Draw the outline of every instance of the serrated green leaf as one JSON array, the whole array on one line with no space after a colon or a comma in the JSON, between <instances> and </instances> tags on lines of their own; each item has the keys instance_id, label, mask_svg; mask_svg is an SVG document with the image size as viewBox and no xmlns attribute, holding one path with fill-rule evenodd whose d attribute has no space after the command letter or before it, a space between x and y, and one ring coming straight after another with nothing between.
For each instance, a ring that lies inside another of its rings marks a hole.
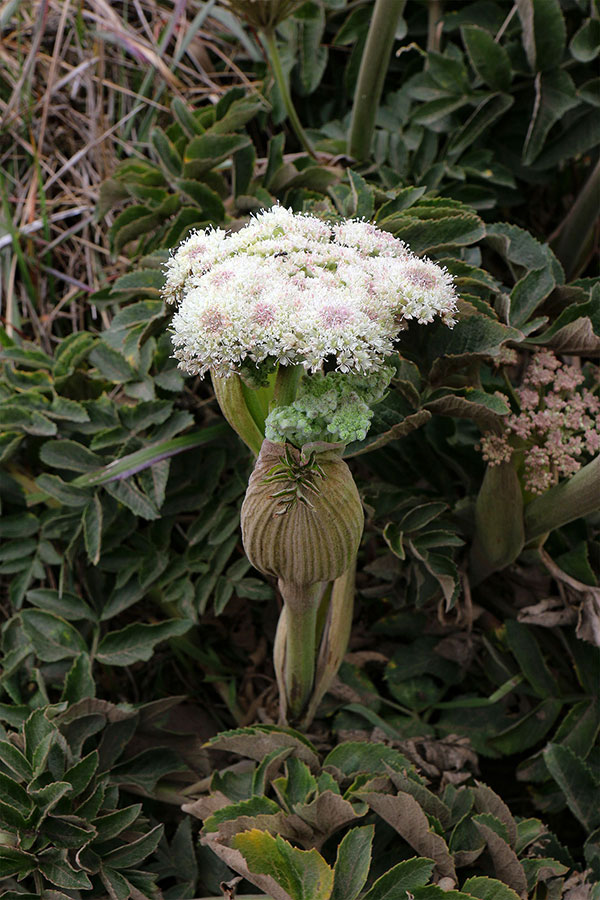
<instances>
[{"instance_id":1,"label":"serrated green leaf","mask_svg":"<svg viewBox=\"0 0 600 900\"><path fill-rule=\"evenodd\" d=\"M333 766L348 776L353 776L359 773L380 774L387 774L388 766L394 769L410 768L410 761L398 751L381 743L345 742L332 749L323 762L323 767Z\"/></svg>"},{"instance_id":2,"label":"serrated green leaf","mask_svg":"<svg viewBox=\"0 0 600 900\"><path fill-rule=\"evenodd\" d=\"M53 468L82 472L90 472L102 465L103 460L83 445L72 440L45 441L40 451L40 457L42 461Z\"/></svg>"},{"instance_id":3,"label":"serrated green leaf","mask_svg":"<svg viewBox=\"0 0 600 900\"><path fill-rule=\"evenodd\" d=\"M133 292L137 294L147 294L151 296L159 296L165 283L165 276L159 269L139 269L133 272L129 272L119 277L112 286L112 292ZM115 326L114 319L111 323L111 331ZM117 322L117 328L122 326Z\"/></svg>"},{"instance_id":4,"label":"serrated green leaf","mask_svg":"<svg viewBox=\"0 0 600 900\"><path fill-rule=\"evenodd\" d=\"M419 218L415 215L409 215L413 209L416 213L418 208L414 207L388 227L396 237L406 242L414 252L420 255L437 247L451 245L459 246L472 244L484 237L484 225L480 218L473 213L464 213L432 219Z\"/></svg>"},{"instance_id":5,"label":"serrated green leaf","mask_svg":"<svg viewBox=\"0 0 600 900\"><path fill-rule=\"evenodd\" d=\"M70 621L88 620L95 621L96 615L87 603L80 597L66 590L61 594L58 590L46 588L38 588L26 592L27 601L38 608L58 615Z\"/></svg>"},{"instance_id":6,"label":"serrated green leaf","mask_svg":"<svg viewBox=\"0 0 600 900\"><path fill-rule=\"evenodd\" d=\"M521 752L534 746L549 732L556 720L563 706L563 701L549 697L532 710L518 719L516 723L490 737L487 742L489 746L507 755Z\"/></svg>"},{"instance_id":7,"label":"serrated green leaf","mask_svg":"<svg viewBox=\"0 0 600 900\"><path fill-rule=\"evenodd\" d=\"M217 105L217 119L207 130L207 134L214 135L221 134L234 137L228 133L234 132L241 128L259 112L268 110L270 104L258 93L242 96L230 102L223 114L219 114L222 108Z\"/></svg>"},{"instance_id":8,"label":"serrated green leaf","mask_svg":"<svg viewBox=\"0 0 600 900\"><path fill-rule=\"evenodd\" d=\"M352 192L352 207L348 212L349 217L356 218L363 218L372 219L374 208L374 197L373 190L363 177L352 169L348 169L347 172Z\"/></svg>"},{"instance_id":9,"label":"serrated green leaf","mask_svg":"<svg viewBox=\"0 0 600 900\"><path fill-rule=\"evenodd\" d=\"M509 109L514 104L514 97L507 94L496 93L483 99L462 126L456 130L452 136L448 145L448 154L451 159L457 159ZM490 177L493 171L489 170Z\"/></svg>"},{"instance_id":10,"label":"serrated green leaf","mask_svg":"<svg viewBox=\"0 0 600 900\"><path fill-rule=\"evenodd\" d=\"M560 696L560 690L556 681L544 659L537 641L531 627L523 624L513 619L507 619L505 625L508 644L519 664L521 670L538 695L543 698Z\"/></svg>"},{"instance_id":11,"label":"serrated green leaf","mask_svg":"<svg viewBox=\"0 0 600 900\"><path fill-rule=\"evenodd\" d=\"M599 785L591 770L582 759L576 756L570 748L556 744L549 744L543 752L544 760L550 773L563 792L569 808L586 830L591 831L600 826L600 808L597 801Z\"/></svg>"},{"instance_id":12,"label":"serrated green leaf","mask_svg":"<svg viewBox=\"0 0 600 900\"><path fill-rule=\"evenodd\" d=\"M99 644L96 656L99 662L109 665L123 666L132 664L136 662L149 660L153 654L156 644L164 640L184 634L192 627L193 622L179 619L172 619L159 623L153 624L133 623L118 631L110 632L103 637Z\"/></svg>"},{"instance_id":13,"label":"serrated green leaf","mask_svg":"<svg viewBox=\"0 0 600 900\"><path fill-rule=\"evenodd\" d=\"M81 818L74 816L60 816L48 815L43 822L43 834L52 845L60 849L81 848L95 837L95 829Z\"/></svg>"},{"instance_id":14,"label":"serrated green leaf","mask_svg":"<svg viewBox=\"0 0 600 900\"><path fill-rule=\"evenodd\" d=\"M374 833L374 825L352 828L344 837L338 847L336 862L334 868L334 882L330 900L355 900L358 896L366 883L371 863L371 851Z\"/></svg>"},{"instance_id":15,"label":"serrated green leaf","mask_svg":"<svg viewBox=\"0 0 600 900\"><path fill-rule=\"evenodd\" d=\"M219 223L224 220L225 210L221 199L218 194L200 181L189 179L182 179L177 182L178 189L188 196L200 207L203 218Z\"/></svg>"},{"instance_id":16,"label":"serrated green leaf","mask_svg":"<svg viewBox=\"0 0 600 900\"><path fill-rule=\"evenodd\" d=\"M90 489L82 487L66 482L58 476L47 473L43 473L36 478L36 486L44 493L56 500L61 504L71 508L82 508L89 502L91 493Z\"/></svg>"},{"instance_id":17,"label":"serrated green leaf","mask_svg":"<svg viewBox=\"0 0 600 900\"><path fill-rule=\"evenodd\" d=\"M0 538L26 538L38 532L39 526L39 522L36 516L28 512L24 512L11 515L3 515L0 521Z\"/></svg>"},{"instance_id":18,"label":"serrated green leaf","mask_svg":"<svg viewBox=\"0 0 600 900\"><path fill-rule=\"evenodd\" d=\"M98 752L95 750L88 754L66 771L61 779L70 783L72 787L72 791L71 796L75 797L82 793L89 784L97 770L99 761Z\"/></svg>"},{"instance_id":19,"label":"serrated green leaf","mask_svg":"<svg viewBox=\"0 0 600 900\"><path fill-rule=\"evenodd\" d=\"M97 492L83 510L82 522L83 522L84 543L89 562L93 565L97 565L100 559L102 537L103 517L103 510L101 501Z\"/></svg>"},{"instance_id":20,"label":"serrated green leaf","mask_svg":"<svg viewBox=\"0 0 600 900\"><path fill-rule=\"evenodd\" d=\"M182 160L175 146L162 129L156 126L150 130L150 140L155 150L159 162L168 175L180 175L182 167Z\"/></svg>"},{"instance_id":21,"label":"serrated green leaf","mask_svg":"<svg viewBox=\"0 0 600 900\"><path fill-rule=\"evenodd\" d=\"M600 52L600 21L596 18L590 18L585 20L571 40L569 47L572 56L579 62L585 63L591 61L597 57Z\"/></svg>"},{"instance_id":22,"label":"serrated green leaf","mask_svg":"<svg viewBox=\"0 0 600 900\"><path fill-rule=\"evenodd\" d=\"M488 878L484 875L477 875L473 878L467 878L462 888L464 892L472 897L476 897L480 900L516 900L520 896L511 889L496 878Z\"/></svg>"},{"instance_id":23,"label":"serrated green leaf","mask_svg":"<svg viewBox=\"0 0 600 900\"><path fill-rule=\"evenodd\" d=\"M7 803L0 799L0 829L12 832L20 832L26 830L27 826L27 814L22 812L15 806L11 803ZM0 793L2 787L0 784Z\"/></svg>"},{"instance_id":24,"label":"serrated green leaf","mask_svg":"<svg viewBox=\"0 0 600 900\"><path fill-rule=\"evenodd\" d=\"M92 885L86 873L80 870L76 870L72 867L63 853L57 850L51 850L41 853L38 857L38 867L43 876L54 885L69 890L80 890L91 889Z\"/></svg>"},{"instance_id":25,"label":"serrated green leaf","mask_svg":"<svg viewBox=\"0 0 600 900\"><path fill-rule=\"evenodd\" d=\"M184 177L189 178L198 178L230 156L235 152L249 145L250 139L246 135L230 134L214 134L206 133L192 139L187 145L184 160Z\"/></svg>"},{"instance_id":26,"label":"serrated green leaf","mask_svg":"<svg viewBox=\"0 0 600 900\"><path fill-rule=\"evenodd\" d=\"M507 91L510 86L512 75L510 61L507 51L499 44L486 29L476 26L466 26L461 29L462 36L471 64L482 81L495 91Z\"/></svg>"},{"instance_id":27,"label":"serrated green leaf","mask_svg":"<svg viewBox=\"0 0 600 900\"><path fill-rule=\"evenodd\" d=\"M445 840L431 828L428 818L418 802L413 796L401 791L395 796L368 791L359 795L367 804L406 840L415 851L429 859L433 859L438 873L443 876L456 878L454 862Z\"/></svg>"},{"instance_id":28,"label":"serrated green leaf","mask_svg":"<svg viewBox=\"0 0 600 900\"><path fill-rule=\"evenodd\" d=\"M119 384L124 384L130 381L138 379L138 375L132 365L118 352L102 341L98 343L90 353L89 358L90 363L95 366L102 375L112 382Z\"/></svg>"},{"instance_id":29,"label":"serrated green leaf","mask_svg":"<svg viewBox=\"0 0 600 900\"><path fill-rule=\"evenodd\" d=\"M291 900L329 900L333 885L333 871L316 849L305 851L297 849L282 838L256 829L252 829L234 837L231 845L242 853L250 872L269 876L289 894Z\"/></svg>"},{"instance_id":30,"label":"serrated green leaf","mask_svg":"<svg viewBox=\"0 0 600 900\"><path fill-rule=\"evenodd\" d=\"M137 840L119 847L106 855L103 860L104 864L116 869L126 869L137 865L145 860L156 848L162 836L164 827L162 824L156 826L149 832Z\"/></svg>"},{"instance_id":31,"label":"serrated green leaf","mask_svg":"<svg viewBox=\"0 0 600 900\"><path fill-rule=\"evenodd\" d=\"M31 642L37 656L45 662L53 662L70 657L74 657L87 650L87 646L81 634L66 620L50 612L39 609L26 609L21 612L20 616L24 631Z\"/></svg>"},{"instance_id":32,"label":"serrated green leaf","mask_svg":"<svg viewBox=\"0 0 600 900\"><path fill-rule=\"evenodd\" d=\"M147 520L159 519L160 515L153 501L129 478L120 480L110 481L104 484L104 488L108 493L125 506L132 511L135 515Z\"/></svg>"},{"instance_id":33,"label":"serrated green leaf","mask_svg":"<svg viewBox=\"0 0 600 900\"><path fill-rule=\"evenodd\" d=\"M18 777L28 782L32 777L32 769L30 763L22 752L13 744L3 739L0 743L0 761L11 770Z\"/></svg>"},{"instance_id":34,"label":"serrated green leaf","mask_svg":"<svg viewBox=\"0 0 600 900\"><path fill-rule=\"evenodd\" d=\"M302 95L308 95L314 92L318 86L327 65L328 55L328 48L323 42L323 33L325 25L325 11L319 4L310 2L303 4L296 12L294 17L297 24L298 44L298 53L296 67Z\"/></svg>"},{"instance_id":35,"label":"serrated green leaf","mask_svg":"<svg viewBox=\"0 0 600 900\"><path fill-rule=\"evenodd\" d=\"M211 814L204 822L203 832L207 834L218 831L221 824L225 822L234 821L239 818L250 819L268 816L278 816L281 812L281 808L276 802L265 796L255 796L224 807Z\"/></svg>"},{"instance_id":36,"label":"serrated green leaf","mask_svg":"<svg viewBox=\"0 0 600 900\"><path fill-rule=\"evenodd\" d=\"M36 869L36 860L34 856L17 848L3 845L0 845L0 878L18 877L22 878Z\"/></svg>"},{"instance_id":37,"label":"serrated green leaf","mask_svg":"<svg viewBox=\"0 0 600 900\"><path fill-rule=\"evenodd\" d=\"M559 0L516 0L523 31L522 39L529 64L532 70L537 72L551 70L561 63L566 43L566 27Z\"/></svg>"},{"instance_id":38,"label":"serrated green leaf","mask_svg":"<svg viewBox=\"0 0 600 900\"><path fill-rule=\"evenodd\" d=\"M24 723L25 753L30 763L34 764L36 754L40 746L50 737L54 736L57 731L56 727L47 719L43 709L37 709L32 712Z\"/></svg>"},{"instance_id":39,"label":"serrated green leaf","mask_svg":"<svg viewBox=\"0 0 600 900\"><path fill-rule=\"evenodd\" d=\"M0 801L13 807L23 816L27 816L31 809L31 804L25 788L12 777L0 772Z\"/></svg>"},{"instance_id":40,"label":"serrated green leaf","mask_svg":"<svg viewBox=\"0 0 600 900\"><path fill-rule=\"evenodd\" d=\"M377 879L365 896L363 900L405 900L408 892L412 892L425 884L430 878L433 871L434 863L429 859L415 857L401 862Z\"/></svg>"},{"instance_id":41,"label":"serrated green leaf","mask_svg":"<svg viewBox=\"0 0 600 900\"><path fill-rule=\"evenodd\" d=\"M574 83L568 73L561 69L556 69L546 72L538 73L535 79L535 96L533 112L523 149L523 165L529 165L534 162L541 152L548 134L554 124L560 121L569 110L578 105L578 99L576 95Z\"/></svg>"},{"instance_id":42,"label":"serrated green leaf","mask_svg":"<svg viewBox=\"0 0 600 900\"><path fill-rule=\"evenodd\" d=\"M74 661L65 679L61 700L73 704L86 698L95 696L95 682L92 675L92 669L90 657L87 653L81 653Z\"/></svg>"},{"instance_id":43,"label":"serrated green leaf","mask_svg":"<svg viewBox=\"0 0 600 900\"><path fill-rule=\"evenodd\" d=\"M157 747L148 749L113 766L111 770L111 780L112 784L135 785L147 793L152 793L158 781L166 775L187 770L187 766L183 760L181 754L167 747ZM128 733L127 740L132 736Z\"/></svg>"},{"instance_id":44,"label":"serrated green leaf","mask_svg":"<svg viewBox=\"0 0 600 900\"><path fill-rule=\"evenodd\" d=\"M110 840L114 838L124 830L130 827L138 818L142 808L142 804L136 804L98 817L93 820L93 824L97 832L97 841L102 842Z\"/></svg>"}]
</instances>

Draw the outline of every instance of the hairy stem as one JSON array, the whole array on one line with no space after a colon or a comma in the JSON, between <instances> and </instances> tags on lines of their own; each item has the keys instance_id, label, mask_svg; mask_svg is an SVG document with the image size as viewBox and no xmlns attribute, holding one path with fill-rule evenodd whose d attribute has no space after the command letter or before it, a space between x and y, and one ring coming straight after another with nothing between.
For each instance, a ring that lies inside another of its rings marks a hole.
<instances>
[{"instance_id":1,"label":"hairy stem","mask_svg":"<svg viewBox=\"0 0 600 900\"><path fill-rule=\"evenodd\" d=\"M299 585L279 579L279 588L285 603L285 612L286 620L284 677L288 719L293 722L300 718L310 698L314 682L316 649L316 623L321 587L319 583L311 585Z\"/></svg>"},{"instance_id":2,"label":"hairy stem","mask_svg":"<svg viewBox=\"0 0 600 900\"><path fill-rule=\"evenodd\" d=\"M304 370L302 365L292 365L284 366L280 364L277 372L273 396L271 403L271 409L282 406L289 406L295 399L300 379Z\"/></svg>"},{"instance_id":3,"label":"hairy stem","mask_svg":"<svg viewBox=\"0 0 600 900\"><path fill-rule=\"evenodd\" d=\"M525 508L525 541L530 542L571 521L600 511L600 456L598 456L566 481L555 486L533 501Z\"/></svg>"},{"instance_id":4,"label":"hairy stem","mask_svg":"<svg viewBox=\"0 0 600 900\"><path fill-rule=\"evenodd\" d=\"M263 32L266 49L273 76L282 97L290 123L301 145L311 156L315 157L315 151L301 124L293 103L281 62L274 31Z\"/></svg>"},{"instance_id":5,"label":"hairy stem","mask_svg":"<svg viewBox=\"0 0 600 900\"><path fill-rule=\"evenodd\" d=\"M405 5L405 0L376 0L374 9L360 66L352 114L348 146L348 152L350 156L360 161L368 157L378 109L388 64L394 41L397 25Z\"/></svg>"}]
</instances>

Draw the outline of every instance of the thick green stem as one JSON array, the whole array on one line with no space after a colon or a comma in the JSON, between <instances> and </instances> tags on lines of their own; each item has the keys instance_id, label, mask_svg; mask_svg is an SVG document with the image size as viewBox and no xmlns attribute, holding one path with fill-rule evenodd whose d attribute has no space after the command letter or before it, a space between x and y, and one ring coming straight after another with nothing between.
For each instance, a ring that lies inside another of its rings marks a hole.
<instances>
[{"instance_id":1,"label":"thick green stem","mask_svg":"<svg viewBox=\"0 0 600 900\"><path fill-rule=\"evenodd\" d=\"M300 718L311 696L315 674L316 640L316 623L321 587L319 583L311 585L299 585L279 579L279 587L285 603L286 629L284 675L288 718L292 723Z\"/></svg>"},{"instance_id":2,"label":"thick green stem","mask_svg":"<svg viewBox=\"0 0 600 900\"><path fill-rule=\"evenodd\" d=\"M475 530L470 559L470 581L473 586L478 584L494 572L502 569L514 562L524 546L523 505L521 488L517 473L512 462L504 462L496 466L488 466L477 498L475 510Z\"/></svg>"},{"instance_id":3,"label":"thick green stem","mask_svg":"<svg viewBox=\"0 0 600 900\"><path fill-rule=\"evenodd\" d=\"M348 152L351 157L360 161L368 158L378 108L399 19L405 6L405 0L376 0L375 6L360 66L352 114L348 146Z\"/></svg>"},{"instance_id":4,"label":"thick green stem","mask_svg":"<svg viewBox=\"0 0 600 900\"><path fill-rule=\"evenodd\" d=\"M264 437L249 409L244 394L243 385L239 376L233 375L228 378L223 378L211 373L212 382L216 398L226 420L257 457L260 451Z\"/></svg>"},{"instance_id":5,"label":"thick green stem","mask_svg":"<svg viewBox=\"0 0 600 900\"><path fill-rule=\"evenodd\" d=\"M301 145L311 156L315 157L315 151L301 124L294 106L282 66L274 31L265 31L263 34L269 61L274 78L282 98L291 125Z\"/></svg>"},{"instance_id":6,"label":"thick green stem","mask_svg":"<svg viewBox=\"0 0 600 900\"><path fill-rule=\"evenodd\" d=\"M278 407L291 405L295 399L300 379L304 371L303 365L292 365L284 366L280 364L277 372L273 396L271 403L271 409Z\"/></svg>"},{"instance_id":7,"label":"thick green stem","mask_svg":"<svg viewBox=\"0 0 600 900\"><path fill-rule=\"evenodd\" d=\"M567 481L557 485L532 502L526 507L524 519L526 541L530 542L571 521L600 511L600 455L583 467Z\"/></svg>"},{"instance_id":8,"label":"thick green stem","mask_svg":"<svg viewBox=\"0 0 600 900\"><path fill-rule=\"evenodd\" d=\"M600 158L569 212L551 239L550 245L563 266L568 281L577 276L589 258L594 230L598 221L598 203L600 196Z\"/></svg>"}]
</instances>

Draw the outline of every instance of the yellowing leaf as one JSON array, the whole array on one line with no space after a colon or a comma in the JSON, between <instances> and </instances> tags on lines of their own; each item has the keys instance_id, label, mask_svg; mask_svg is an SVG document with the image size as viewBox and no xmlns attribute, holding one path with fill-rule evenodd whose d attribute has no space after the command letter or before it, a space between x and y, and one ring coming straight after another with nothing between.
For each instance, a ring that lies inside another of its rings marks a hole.
<instances>
[{"instance_id":1,"label":"yellowing leaf","mask_svg":"<svg viewBox=\"0 0 600 900\"><path fill-rule=\"evenodd\" d=\"M242 853L250 871L271 876L289 895L292 900L329 900L333 886L333 871L316 849L305 851L297 849L282 838L256 829L237 835L231 845Z\"/></svg>"}]
</instances>

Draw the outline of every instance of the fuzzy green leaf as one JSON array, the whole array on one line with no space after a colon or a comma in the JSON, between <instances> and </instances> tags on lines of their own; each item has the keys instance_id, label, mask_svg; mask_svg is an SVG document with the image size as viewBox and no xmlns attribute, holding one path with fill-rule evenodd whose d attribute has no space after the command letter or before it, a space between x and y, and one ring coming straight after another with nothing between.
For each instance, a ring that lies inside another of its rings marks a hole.
<instances>
[{"instance_id":1,"label":"fuzzy green leaf","mask_svg":"<svg viewBox=\"0 0 600 900\"><path fill-rule=\"evenodd\" d=\"M100 641L96 657L98 661L107 665L120 666L130 665L136 662L149 660L152 656L157 643L186 633L193 625L192 621L177 619L173 619L154 624L133 623L118 631L110 632Z\"/></svg>"},{"instance_id":2,"label":"fuzzy green leaf","mask_svg":"<svg viewBox=\"0 0 600 900\"><path fill-rule=\"evenodd\" d=\"M563 792L569 808L586 830L591 831L600 826L600 807L597 801L599 789L599 785L588 765L567 747L556 744L549 744L543 752L544 760L550 773Z\"/></svg>"},{"instance_id":3,"label":"fuzzy green leaf","mask_svg":"<svg viewBox=\"0 0 600 900\"><path fill-rule=\"evenodd\" d=\"M416 857L411 859L400 862L379 878L375 882L364 898L364 900L405 900L408 892L412 892L418 888L424 886L430 878L434 867L433 861L429 859Z\"/></svg>"},{"instance_id":4,"label":"fuzzy green leaf","mask_svg":"<svg viewBox=\"0 0 600 900\"><path fill-rule=\"evenodd\" d=\"M336 862L334 868L334 881L330 900L355 900L365 885L371 864L371 851L374 833L374 825L352 828L344 837L338 847Z\"/></svg>"},{"instance_id":5,"label":"fuzzy green leaf","mask_svg":"<svg viewBox=\"0 0 600 900\"><path fill-rule=\"evenodd\" d=\"M334 873L316 849L306 851L297 849L282 838L257 829L253 829L233 837L232 846L241 852L248 866L249 871L272 877L287 893L292 900L329 900L333 885Z\"/></svg>"}]
</instances>

